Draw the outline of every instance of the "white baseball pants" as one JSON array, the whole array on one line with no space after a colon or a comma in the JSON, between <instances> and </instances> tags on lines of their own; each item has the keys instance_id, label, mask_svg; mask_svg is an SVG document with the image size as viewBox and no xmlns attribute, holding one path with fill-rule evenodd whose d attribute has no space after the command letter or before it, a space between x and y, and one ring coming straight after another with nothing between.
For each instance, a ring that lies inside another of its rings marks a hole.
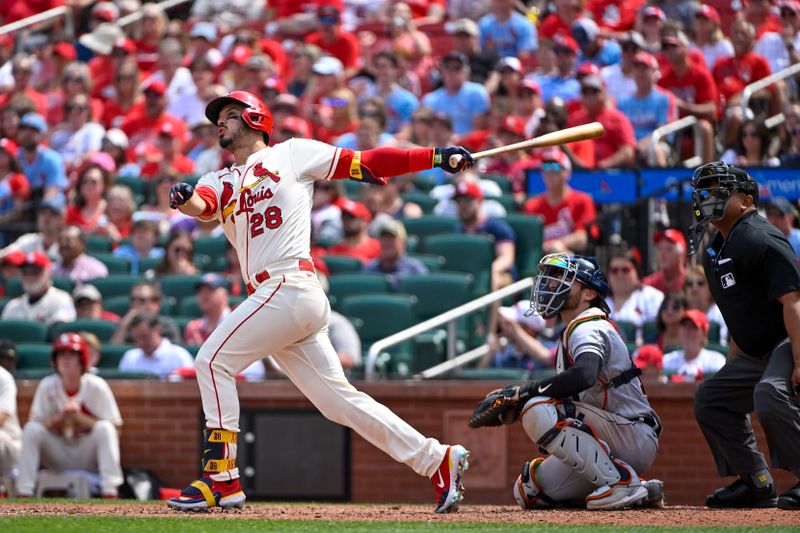
<instances>
[{"instance_id":1,"label":"white baseball pants","mask_svg":"<svg viewBox=\"0 0 800 533\"><path fill-rule=\"evenodd\" d=\"M337 355L328 337L329 302L315 274L298 270L296 260L270 269L270 278L259 285L254 293L225 318L200 349L195 364L207 426L238 432L240 410L234 377L254 362L272 355L289 378L298 388L328 419L351 428L368 441L398 461L407 465L420 475L433 476L448 448L433 438L426 438L386 407L352 386L347 380ZM231 471L235 478L239 473Z\"/></svg>"}]
</instances>

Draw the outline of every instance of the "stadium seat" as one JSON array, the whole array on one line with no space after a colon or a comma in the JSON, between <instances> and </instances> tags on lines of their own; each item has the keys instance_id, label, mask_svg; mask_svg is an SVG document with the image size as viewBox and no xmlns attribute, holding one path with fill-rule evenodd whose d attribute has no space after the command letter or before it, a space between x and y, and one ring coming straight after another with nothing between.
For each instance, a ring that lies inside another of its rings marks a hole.
<instances>
[{"instance_id":1,"label":"stadium seat","mask_svg":"<svg viewBox=\"0 0 800 533\"><path fill-rule=\"evenodd\" d=\"M219 237L200 237L194 240L194 254L203 254L211 257L212 258L225 255L228 244L226 237L223 236Z\"/></svg>"},{"instance_id":2,"label":"stadium seat","mask_svg":"<svg viewBox=\"0 0 800 533\"><path fill-rule=\"evenodd\" d=\"M353 257L342 255L329 255L325 254L322 258L329 270L332 276L338 274L360 272L363 268L363 263L358 259Z\"/></svg>"},{"instance_id":3,"label":"stadium seat","mask_svg":"<svg viewBox=\"0 0 800 533\"><path fill-rule=\"evenodd\" d=\"M113 296L109 298L104 298L103 304L103 308L107 311L114 313L121 317L128 313L130 306L130 297L126 295L119 295L117 296Z\"/></svg>"},{"instance_id":4,"label":"stadium seat","mask_svg":"<svg viewBox=\"0 0 800 533\"><path fill-rule=\"evenodd\" d=\"M455 272L437 272L428 274L408 276L400 279L398 283L398 292L415 296L417 300L416 315L420 321L429 319L470 301L472 293L472 284L475 278L470 274Z\"/></svg>"},{"instance_id":5,"label":"stadium seat","mask_svg":"<svg viewBox=\"0 0 800 533\"><path fill-rule=\"evenodd\" d=\"M138 205L142 205L147 200L150 193L151 187L142 177L136 176L117 176L115 179L116 184L124 185L131 189Z\"/></svg>"},{"instance_id":6,"label":"stadium seat","mask_svg":"<svg viewBox=\"0 0 800 533\"><path fill-rule=\"evenodd\" d=\"M630 343L636 343L636 333L637 327L633 322L625 321L614 321L625 342Z\"/></svg>"},{"instance_id":7,"label":"stadium seat","mask_svg":"<svg viewBox=\"0 0 800 533\"><path fill-rule=\"evenodd\" d=\"M417 236L423 243L422 247L418 247L420 252L431 253L424 248L424 240L431 235L448 234L453 233L458 222L457 218L431 215L426 215L421 217L413 219L408 219L403 221L406 230L408 234Z\"/></svg>"},{"instance_id":8,"label":"stadium seat","mask_svg":"<svg viewBox=\"0 0 800 533\"><path fill-rule=\"evenodd\" d=\"M108 342L117 328L117 324L112 322L98 319L78 319L72 322L59 323L50 328L50 340L54 340L59 334L66 332L77 332L86 331L95 334L101 342Z\"/></svg>"},{"instance_id":9,"label":"stadium seat","mask_svg":"<svg viewBox=\"0 0 800 533\"><path fill-rule=\"evenodd\" d=\"M50 371L52 370L52 344L41 342L21 342L16 344L18 356L17 365L17 369L26 371L31 370L40 370L44 369Z\"/></svg>"},{"instance_id":10,"label":"stadium seat","mask_svg":"<svg viewBox=\"0 0 800 533\"><path fill-rule=\"evenodd\" d=\"M92 255L107 267L109 274L125 274L130 272L130 266L126 258L117 257L109 253L98 253Z\"/></svg>"},{"instance_id":11,"label":"stadium seat","mask_svg":"<svg viewBox=\"0 0 800 533\"><path fill-rule=\"evenodd\" d=\"M10 279L5 279L3 283L5 290L5 297L11 299L15 298L23 294L24 291L22 285L21 278L12 278Z\"/></svg>"},{"instance_id":12,"label":"stadium seat","mask_svg":"<svg viewBox=\"0 0 800 533\"><path fill-rule=\"evenodd\" d=\"M504 194L508 194L512 192L512 184L510 179L508 175L504 174L480 174L479 178L491 181L497 184L501 189Z\"/></svg>"},{"instance_id":13,"label":"stadium seat","mask_svg":"<svg viewBox=\"0 0 800 533\"><path fill-rule=\"evenodd\" d=\"M111 253L112 249L112 242L110 238L106 236L93 234L85 235L86 247L86 253L90 255Z\"/></svg>"},{"instance_id":14,"label":"stadium seat","mask_svg":"<svg viewBox=\"0 0 800 533\"><path fill-rule=\"evenodd\" d=\"M161 262L162 258L144 258L139 260L139 269L140 275L154 268Z\"/></svg>"},{"instance_id":15,"label":"stadium seat","mask_svg":"<svg viewBox=\"0 0 800 533\"><path fill-rule=\"evenodd\" d=\"M164 294L172 297L179 301L184 298L195 295L195 285L200 281L202 276L198 275L170 275L168 276L163 276L160 280L161 289Z\"/></svg>"},{"instance_id":16,"label":"stadium seat","mask_svg":"<svg viewBox=\"0 0 800 533\"><path fill-rule=\"evenodd\" d=\"M709 340L709 343L716 344L720 344L721 341L720 336L720 324L717 322L709 322L709 332L708 336ZM727 353L727 348L723 353Z\"/></svg>"},{"instance_id":17,"label":"stadium seat","mask_svg":"<svg viewBox=\"0 0 800 533\"><path fill-rule=\"evenodd\" d=\"M193 316L172 316L169 318L172 318L178 327L182 338L185 332L186 327L188 323L197 318Z\"/></svg>"},{"instance_id":18,"label":"stadium seat","mask_svg":"<svg viewBox=\"0 0 800 533\"><path fill-rule=\"evenodd\" d=\"M60 277L54 277L53 280L53 286L57 288L65 291L71 294L74 288L75 284L70 278Z\"/></svg>"},{"instance_id":19,"label":"stadium seat","mask_svg":"<svg viewBox=\"0 0 800 533\"><path fill-rule=\"evenodd\" d=\"M0 321L0 338L8 339L15 343L42 343L47 341L47 325L41 322L25 320L8 319Z\"/></svg>"},{"instance_id":20,"label":"stadium seat","mask_svg":"<svg viewBox=\"0 0 800 533\"><path fill-rule=\"evenodd\" d=\"M496 201L505 209L507 214L512 214L517 213L519 209L514 196L510 194L505 194L501 196L497 196L489 197L487 199Z\"/></svg>"},{"instance_id":21,"label":"stadium seat","mask_svg":"<svg viewBox=\"0 0 800 533\"><path fill-rule=\"evenodd\" d=\"M364 294L384 294L389 292L389 284L386 276L371 274L352 273L354 274L340 274L329 277L329 296L337 303L336 307L339 308L345 299L355 295Z\"/></svg>"},{"instance_id":22,"label":"stadium seat","mask_svg":"<svg viewBox=\"0 0 800 533\"><path fill-rule=\"evenodd\" d=\"M508 214L505 220L514 230L516 237L516 265L520 275L525 277L537 274L537 266L542 256L543 233L544 223L541 217L524 214Z\"/></svg>"},{"instance_id":23,"label":"stadium seat","mask_svg":"<svg viewBox=\"0 0 800 533\"><path fill-rule=\"evenodd\" d=\"M129 297L131 289L137 284L146 281L142 276L130 274L114 274L103 278L97 278L89 281L89 283L95 286L103 296L104 301L107 305L109 299L114 297L121 296Z\"/></svg>"},{"instance_id":24,"label":"stadium seat","mask_svg":"<svg viewBox=\"0 0 800 533\"><path fill-rule=\"evenodd\" d=\"M122 358L125 352L135 347L134 345L126 344L102 344L101 357L98 366L101 369L117 369Z\"/></svg>"},{"instance_id":25,"label":"stadium seat","mask_svg":"<svg viewBox=\"0 0 800 533\"><path fill-rule=\"evenodd\" d=\"M643 339L644 343L654 343L658 341L659 334L656 321L648 321L643 324Z\"/></svg>"},{"instance_id":26,"label":"stadium seat","mask_svg":"<svg viewBox=\"0 0 800 533\"><path fill-rule=\"evenodd\" d=\"M402 193L401 196L404 202L417 203L425 214L431 214L438 201L426 193L413 193Z\"/></svg>"},{"instance_id":27,"label":"stadium seat","mask_svg":"<svg viewBox=\"0 0 800 533\"><path fill-rule=\"evenodd\" d=\"M469 234L451 234L447 235L432 235L426 239L424 249L429 253L441 255L445 258L445 269L451 271L465 272L473 275L475 279L473 286L473 295L480 295L485 294L490 290L491 282L491 265L494 258L494 247L493 238L487 235Z\"/></svg>"},{"instance_id":28,"label":"stadium seat","mask_svg":"<svg viewBox=\"0 0 800 533\"><path fill-rule=\"evenodd\" d=\"M0 313L2 313L2 311L10 300L9 298L0 298Z\"/></svg>"},{"instance_id":29,"label":"stadium seat","mask_svg":"<svg viewBox=\"0 0 800 533\"><path fill-rule=\"evenodd\" d=\"M433 272L438 271L442 269L444 265L444 259L442 256L429 254L408 254L409 257L414 258L422 262L427 267L429 271Z\"/></svg>"}]
</instances>

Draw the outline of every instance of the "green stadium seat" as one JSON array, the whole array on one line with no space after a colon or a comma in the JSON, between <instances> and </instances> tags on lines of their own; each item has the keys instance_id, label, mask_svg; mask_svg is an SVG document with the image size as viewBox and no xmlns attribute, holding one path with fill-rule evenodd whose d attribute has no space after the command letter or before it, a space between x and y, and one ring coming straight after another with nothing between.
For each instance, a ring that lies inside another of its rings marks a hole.
<instances>
[{"instance_id":1,"label":"green stadium seat","mask_svg":"<svg viewBox=\"0 0 800 533\"><path fill-rule=\"evenodd\" d=\"M53 340L60 334L66 332L79 332L86 331L95 334L101 342L108 342L117 328L117 324L112 322L96 319L78 319L72 322L59 323L50 328L50 339Z\"/></svg>"},{"instance_id":2,"label":"green stadium seat","mask_svg":"<svg viewBox=\"0 0 800 533\"><path fill-rule=\"evenodd\" d=\"M130 297L126 295L120 295L118 296L113 296L109 298L104 298L103 304L103 308L107 311L114 313L122 317L127 313L130 307Z\"/></svg>"},{"instance_id":3,"label":"green stadium seat","mask_svg":"<svg viewBox=\"0 0 800 533\"><path fill-rule=\"evenodd\" d=\"M142 177L136 176L117 176L115 180L117 185L118 184L124 185L130 188L134 195L141 196L146 196L148 188L146 182Z\"/></svg>"},{"instance_id":4,"label":"green stadium seat","mask_svg":"<svg viewBox=\"0 0 800 533\"><path fill-rule=\"evenodd\" d=\"M53 280L53 286L59 289L66 291L67 293L71 294L74 288L75 284L70 278L60 277L54 277Z\"/></svg>"},{"instance_id":5,"label":"green stadium seat","mask_svg":"<svg viewBox=\"0 0 800 533\"><path fill-rule=\"evenodd\" d=\"M424 216L412 219L407 219L403 221L406 231L410 235L416 235L423 243L423 245L419 251L431 253L423 247L426 238L432 235L447 234L453 233L458 222L457 218L431 215L424 215Z\"/></svg>"},{"instance_id":6,"label":"green stadium seat","mask_svg":"<svg viewBox=\"0 0 800 533\"><path fill-rule=\"evenodd\" d=\"M47 370L49 374L52 370L52 344L41 342L21 342L16 344L18 356L17 365L17 369L26 371L31 370Z\"/></svg>"},{"instance_id":7,"label":"green stadium seat","mask_svg":"<svg viewBox=\"0 0 800 533\"><path fill-rule=\"evenodd\" d=\"M636 343L636 333L637 327L633 322L625 321L615 321L615 323L622 336L624 341L628 343Z\"/></svg>"},{"instance_id":8,"label":"green stadium seat","mask_svg":"<svg viewBox=\"0 0 800 533\"><path fill-rule=\"evenodd\" d=\"M342 180L338 182L343 185L344 189L344 194L349 198L354 199L358 199L362 193L363 187L367 186L367 184L352 180Z\"/></svg>"},{"instance_id":9,"label":"green stadium seat","mask_svg":"<svg viewBox=\"0 0 800 533\"><path fill-rule=\"evenodd\" d=\"M114 297L121 296L129 297L131 290L136 284L146 282L145 278L139 275L129 274L112 274L106 277L90 280L89 283L95 286L103 296L104 301L107 305L109 299Z\"/></svg>"},{"instance_id":10,"label":"green stadium seat","mask_svg":"<svg viewBox=\"0 0 800 533\"><path fill-rule=\"evenodd\" d=\"M437 271L442 270L445 261L443 257L438 255L426 254L410 254L409 252L408 257L417 259L423 263L427 267L429 271L433 272Z\"/></svg>"},{"instance_id":11,"label":"green stadium seat","mask_svg":"<svg viewBox=\"0 0 800 533\"><path fill-rule=\"evenodd\" d=\"M194 240L194 253L207 255L211 257L225 256L228 245L227 237L221 236L223 237L200 237Z\"/></svg>"},{"instance_id":12,"label":"green stadium seat","mask_svg":"<svg viewBox=\"0 0 800 533\"><path fill-rule=\"evenodd\" d=\"M168 276L163 276L160 280L161 289L164 294L172 297L179 301L183 298L195 295L195 285L201 280L202 276L198 275L170 275Z\"/></svg>"},{"instance_id":13,"label":"green stadium seat","mask_svg":"<svg viewBox=\"0 0 800 533\"><path fill-rule=\"evenodd\" d=\"M7 319L0 321L0 338L8 339L15 343L42 343L47 341L47 325L41 322L25 320Z\"/></svg>"},{"instance_id":14,"label":"green stadium seat","mask_svg":"<svg viewBox=\"0 0 800 533\"><path fill-rule=\"evenodd\" d=\"M0 298L0 314L10 300L9 298Z\"/></svg>"},{"instance_id":15,"label":"green stadium seat","mask_svg":"<svg viewBox=\"0 0 800 533\"><path fill-rule=\"evenodd\" d=\"M341 314L360 320L362 324L357 330L361 339L365 355L371 345L376 341L416 324L416 317L415 308L417 301L414 296L397 294L362 294L346 298L341 307ZM399 369L399 365L404 364L408 368L412 361L411 342L405 342L388 350L392 356L390 366L387 370L395 372Z\"/></svg>"},{"instance_id":16,"label":"green stadium seat","mask_svg":"<svg viewBox=\"0 0 800 533\"><path fill-rule=\"evenodd\" d=\"M127 351L135 347L134 345L126 344L102 344L101 357L98 366L101 369L117 369L122 358Z\"/></svg>"},{"instance_id":17,"label":"green stadium seat","mask_svg":"<svg viewBox=\"0 0 800 533\"><path fill-rule=\"evenodd\" d=\"M420 321L429 319L470 301L472 293L472 284L474 280L473 275L457 272L436 272L427 274L410 276L402 278L398 281L398 292L415 296L417 300L416 315Z\"/></svg>"},{"instance_id":18,"label":"green stadium seat","mask_svg":"<svg viewBox=\"0 0 800 533\"><path fill-rule=\"evenodd\" d=\"M425 252L443 256L445 260L445 270L468 273L474 275L473 294L480 295L488 293L491 286L491 265L494 258L494 243L493 238L487 235L469 234L451 234L447 235L433 235L428 237L425 242Z\"/></svg>"},{"instance_id":19,"label":"green stadium seat","mask_svg":"<svg viewBox=\"0 0 800 533\"><path fill-rule=\"evenodd\" d=\"M424 192L420 193L410 192L412 193L402 193L401 197L405 202L418 204L425 214L429 214L433 213L434 208L439 201Z\"/></svg>"},{"instance_id":20,"label":"green stadium seat","mask_svg":"<svg viewBox=\"0 0 800 533\"><path fill-rule=\"evenodd\" d=\"M345 299L355 295L364 294L385 294L389 292L389 283L387 277L382 275L354 273L355 274L339 274L328 277L329 285L329 296L332 302L337 302L337 309L343 303Z\"/></svg>"},{"instance_id":21,"label":"green stadium seat","mask_svg":"<svg viewBox=\"0 0 800 533\"><path fill-rule=\"evenodd\" d=\"M92 255L107 267L109 274L125 274L130 272L130 266L126 258L117 257L109 253L100 253Z\"/></svg>"},{"instance_id":22,"label":"green stadium seat","mask_svg":"<svg viewBox=\"0 0 800 533\"><path fill-rule=\"evenodd\" d=\"M353 257L342 255L330 255L326 254L322 258L327 266L332 276L338 274L360 272L363 268L363 263L358 259Z\"/></svg>"},{"instance_id":23,"label":"green stadium seat","mask_svg":"<svg viewBox=\"0 0 800 533\"><path fill-rule=\"evenodd\" d=\"M644 343L654 343L658 340L659 334L656 321L648 321L643 324L643 339Z\"/></svg>"},{"instance_id":24,"label":"green stadium seat","mask_svg":"<svg viewBox=\"0 0 800 533\"><path fill-rule=\"evenodd\" d=\"M15 298L23 294L24 291L22 285L21 278L12 278L10 279L5 279L4 282L5 293L5 297L11 299Z\"/></svg>"},{"instance_id":25,"label":"green stadium seat","mask_svg":"<svg viewBox=\"0 0 800 533\"><path fill-rule=\"evenodd\" d=\"M104 254L111 253L112 249L112 242L110 238L106 236L93 234L85 235L86 247L86 253L90 255L94 255L98 253Z\"/></svg>"},{"instance_id":26,"label":"green stadium seat","mask_svg":"<svg viewBox=\"0 0 800 533\"><path fill-rule=\"evenodd\" d=\"M507 214L512 214L518 212L519 210L516 200L514 196L509 194L508 195L504 195L500 196L487 197L488 200L493 200L499 203L506 210Z\"/></svg>"},{"instance_id":27,"label":"green stadium seat","mask_svg":"<svg viewBox=\"0 0 800 533\"><path fill-rule=\"evenodd\" d=\"M508 175L504 174L482 174L478 177L481 179L489 180L499 185L504 194L512 193L512 185L511 180Z\"/></svg>"},{"instance_id":28,"label":"green stadium seat","mask_svg":"<svg viewBox=\"0 0 800 533\"><path fill-rule=\"evenodd\" d=\"M435 180L427 176L423 175L418 175L413 178L413 183L416 189L423 192L427 192L432 190L437 184Z\"/></svg>"},{"instance_id":29,"label":"green stadium seat","mask_svg":"<svg viewBox=\"0 0 800 533\"><path fill-rule=\"evenodd\" d=\"M161 262L162 258L143 258L145 259L140 259L139 264L139 272L142 274L154 268Z\"/></svg>"},{"instance_id":30,"label":"green stadium seat","mask_svg":"<svg viewBox=\"0 0 800 533\"><path fill-rule=\"evenodd\" d=\"M102 378L108 380L118 379L133 380L160 380L159 376L155 374L142 372L122 371L117 369L105 368L99 368L97 375Z\"/></svg>"},{"instance_id":31,"label":"green stadium seat","mask_svg":"<svg viewBox=\"0 0 800 533\"><path fill-rule=\"evenodd\" d=\"M199 307L196 294L182 298L178 304L177 309L177 314L187 317L192 317L196 318L202 316L202 312Z\"/></svg>"},{"instance_id":32,"label":"green stadium seat","mask_svg":"<svg viewBox=\"0 0 800 533\"><path fill-rule=\"evenodd\" d=\"M525 277L537 274L537 266L542 257L543 232L544 224L541 217L524 214L508 214L504 220L511 226L515 233L516 237L516 265L520 275Z\"/></svg>"},{"instance_id":33,"label":"green stadium seat","mask_svg":"<svg viewBox=\"0 0 800 533\"><path fill-rule=\"evenodd\" d=\"M198 317L193 316L173 316L169 318L171 318L174 320L179 329L182 338L189 321L190 322Z\"/></svg>"},{"instance_id":34,"label":"green stadium seat","mask_svg":"<svg viewBox=\"0 0 800 533\"><path fill-rule=\"evenodd\" d=\"M716 344L720 344L721 341L720 336L720 324L717 322L709 322L709 332L708 336L709 340L709 343ZM727 354L727 350L721 353Z\"/></svg>"}]
</instances>

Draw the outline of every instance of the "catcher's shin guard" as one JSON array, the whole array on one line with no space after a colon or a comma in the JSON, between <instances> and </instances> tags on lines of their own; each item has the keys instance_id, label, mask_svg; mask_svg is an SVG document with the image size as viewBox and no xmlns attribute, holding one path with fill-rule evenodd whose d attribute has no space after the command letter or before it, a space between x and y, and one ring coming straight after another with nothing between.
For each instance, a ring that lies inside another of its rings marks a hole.
<instances>
[{"instance_id":1,"label":"catcher's shin guard","mask_svg":"<svg viewBox=\"0 0 800 533\"><path fill-rule=\"evenodd\" d=\"M523 510L528 510L536 508L544 508L553 507L558 504L544 493L536 477L536 470L544 458L538 457L531 461L524 463L520 476L515 480L513 488L514 497L519 505Z\"/></svg>"},{"instance_id":2,"label":"catcher's shin guard","mask_svg":"<svg viewBox=\"0 0 800 533\"><path fill-rule=\"evenodd\" d=\"M168 499L168 506L176 510L191 511L205 510L217 506L224 508L242 508L246 498L241 488L236 467L236 453L238 433L220 429L206 429L204 433L204 449L202 461L203 469L203 476L186 487L177 498Z\"/></svg>"},{"instance_id":3,"label":"catcher's shin guard","mask_svg":"<svg viewBox=\"0 0 800 533\"><path fill-rule=\"evenodd\" d=\"M614 510L643 505L647 503L649 497L648 488L644 486L636 473L631 466L617 458L612 460L620 475L620 479L616 482L600 487L586 497L586 505L588 510Z\"/></svg>"},{"instance_id":4,"label":"catcher's shin guard","mask_svg":"<svg viewBox=\"0 0 800 533\"><path fill-rule=\"evenodd\" d=\"M610 457L608 448L597 436L592 428L578 417L568 418L561 414L556 406L556 400L548 397L535 397L527 402L522 412L522 423L526 432L532 440L549 453L571 467L577 473L598 487L609 485L619 481L621 474Z\"/></svg>"}]
</instances>

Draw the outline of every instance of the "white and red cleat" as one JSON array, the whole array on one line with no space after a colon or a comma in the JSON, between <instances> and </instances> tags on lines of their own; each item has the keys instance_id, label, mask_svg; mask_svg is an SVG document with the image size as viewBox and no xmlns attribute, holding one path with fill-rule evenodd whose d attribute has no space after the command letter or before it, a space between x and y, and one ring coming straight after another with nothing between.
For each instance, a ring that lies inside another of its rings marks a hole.
<instances>
[{"instance_id":1,"label":"white and red cleat","mask_svg":"<svg viewBox=\"0 0 800 533\"><path fill-rule=\"evenodd\" d=\"M469 468L468 458L470 453L462 446L456 445L448 447L446 454L436 472L431 478L436 492L436 504L435 513L448 513L457 511L459 504L463 498L464 490L462 484L463 473Z\"/></svg>"},{"instance_id":2,"label":"white and red cleat","mask_svg":"<svg viewBox=\"0 0 800 533\"><path fill-rule=\"evenodd\" d=\"M238 478L230 481L215 481L208 477L203 477L189 485L179 496L168 500L167 504L170 508L181 511L202 511L218 506L224 509L237 508L241 509L244 505L246 497L242 489Z\"/></svg>"}]
</instances>

